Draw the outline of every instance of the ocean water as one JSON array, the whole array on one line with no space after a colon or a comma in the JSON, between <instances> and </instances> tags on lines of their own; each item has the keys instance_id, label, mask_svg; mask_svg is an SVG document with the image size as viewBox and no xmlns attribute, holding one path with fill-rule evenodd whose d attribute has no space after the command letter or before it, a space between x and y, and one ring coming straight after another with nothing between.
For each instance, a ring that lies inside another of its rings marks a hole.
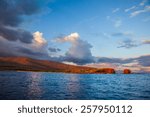
<instances>
[{"instance_id":1,"label":"ocean water","mask_svg":"<svg viewBox=\"0 0 150 117\"><path fill-rule=\"evenodd\" d=\"M138 100L150 100L150 74L130 74L126 75L122 74L73 74L55 73L33 72L0 72L0 99L7 100L5 99L20 100L38 100L36 99L43 100L73 100L71 99L78 100Z\"/></svg>"}]
</instances>

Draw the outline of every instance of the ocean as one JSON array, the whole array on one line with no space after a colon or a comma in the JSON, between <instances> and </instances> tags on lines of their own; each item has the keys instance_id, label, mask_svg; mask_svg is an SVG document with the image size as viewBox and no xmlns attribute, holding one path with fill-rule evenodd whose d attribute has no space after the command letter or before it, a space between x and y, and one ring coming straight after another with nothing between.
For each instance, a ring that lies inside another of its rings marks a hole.
<instances>
[{"instance_id":1,"label":"ocean","mask_svg":"<svg viewBox=\"0 0 150 117\"><path fill-rule=\"evenodd\" d=\"M3 100L150 100L150 74L72 74L60 73L38 72L7 72L1 71L0 74L0 99Z\"/></svg>"}]
</instances>

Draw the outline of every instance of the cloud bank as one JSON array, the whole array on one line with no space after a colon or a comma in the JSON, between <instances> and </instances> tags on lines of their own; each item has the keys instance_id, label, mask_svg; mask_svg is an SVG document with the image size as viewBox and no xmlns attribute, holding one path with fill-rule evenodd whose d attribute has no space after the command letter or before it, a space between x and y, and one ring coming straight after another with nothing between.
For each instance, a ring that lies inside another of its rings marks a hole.
<instances>
[{"instance_id":1,"label":"cloud bank","mask_svg":"<svg viewBox=\"0 0 150 117\"><path fill-rule=\"evenodd\" d=\"M27 43L32 43L33 35L28 31L21 29L18 28L18 27L23 20L22 20L21 16L28 16L32 15L36 13L40 10L38 5L36 1L36 0L4 0L0 0L0 32L0 36L7 40L11 41L15 41L19 40L20 42Z\"/></svg>"},{"instance_id":2,"label":"cloud bank","mask_svg":"<svg viewBox=\"0 0 150 117\"><path fill-rule=\"evenodd\" d=\"M150 72L150 55L143 55L145 56L141 56L133 58L121 59L123 58L115 58L99 57L97 58L97 62L96 60L95 63L86 64L85 66L87 66L99 68L106 68L110 67L115 68L118 72L123 70L124 69L129 68L127 69L131 69L131 70L136 73L137 71L137 73L142 72L140 73L145 72Z\"/></svg>"},{"instance_id":3,"label":"cloud bank","mask_svg":"<svg viewBox=\"0 0 150 117\"><path fill-rule=\"evenodd\" d=\"M32 33L19 27L22 22L23 22L23 18L21 17L27 16L25 17L30 16L39 13L41 10L38 0L0 0L0 43L0 56L25 56L35 58L48 58L47 45L48 47L47 42L43 37L42 33L38 31L32 34Z\"/></svg>"}]
</instances>

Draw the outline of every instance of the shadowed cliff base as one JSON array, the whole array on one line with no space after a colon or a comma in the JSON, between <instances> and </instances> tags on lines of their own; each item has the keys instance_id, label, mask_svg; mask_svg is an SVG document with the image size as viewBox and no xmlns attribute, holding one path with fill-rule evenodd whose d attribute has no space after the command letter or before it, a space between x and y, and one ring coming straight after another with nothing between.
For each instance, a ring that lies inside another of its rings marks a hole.
<instances>
[{"instance_id":1,"label":"shadowed cliff base","mask_svg":"<svg viewBox=\"0 0 150 117\"><path fill-rule=\"evenodd\" d=\"M95 68L89 67L77 66L65 64L57 62L45 60L38 60L25 57L0 57L0 71L29 71L46 72L56 72L71 73L88 74L94 74L92 73L101 74L114 74L115 72L116 71L112 68Z\"/></svg>"}]
</instances>

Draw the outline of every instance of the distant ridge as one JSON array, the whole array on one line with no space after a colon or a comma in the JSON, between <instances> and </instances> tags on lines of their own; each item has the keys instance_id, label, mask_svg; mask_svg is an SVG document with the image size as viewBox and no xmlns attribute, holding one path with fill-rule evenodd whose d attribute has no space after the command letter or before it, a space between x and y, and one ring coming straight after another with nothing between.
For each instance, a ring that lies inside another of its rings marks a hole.
<instances>
[{"instance_id":1,"label":"distant ridge","mask_svg":"<svg viewBox=\"0 0 150 117\"><path fill-rule=\"evenodd\" d=\"M48 72L56 72L73 73L90 73L88 74L95 73L102 73L106 74L108 73L110 74L115 73L115 70L111 68L104 68L100 69L96 68L88 67L79 66L71 65L66 64L52 61L46 60L40 60L24 57L0 57L0 71L11 71L9 70L16 71L31 71Z\"/></svg>"}]
</instances>

